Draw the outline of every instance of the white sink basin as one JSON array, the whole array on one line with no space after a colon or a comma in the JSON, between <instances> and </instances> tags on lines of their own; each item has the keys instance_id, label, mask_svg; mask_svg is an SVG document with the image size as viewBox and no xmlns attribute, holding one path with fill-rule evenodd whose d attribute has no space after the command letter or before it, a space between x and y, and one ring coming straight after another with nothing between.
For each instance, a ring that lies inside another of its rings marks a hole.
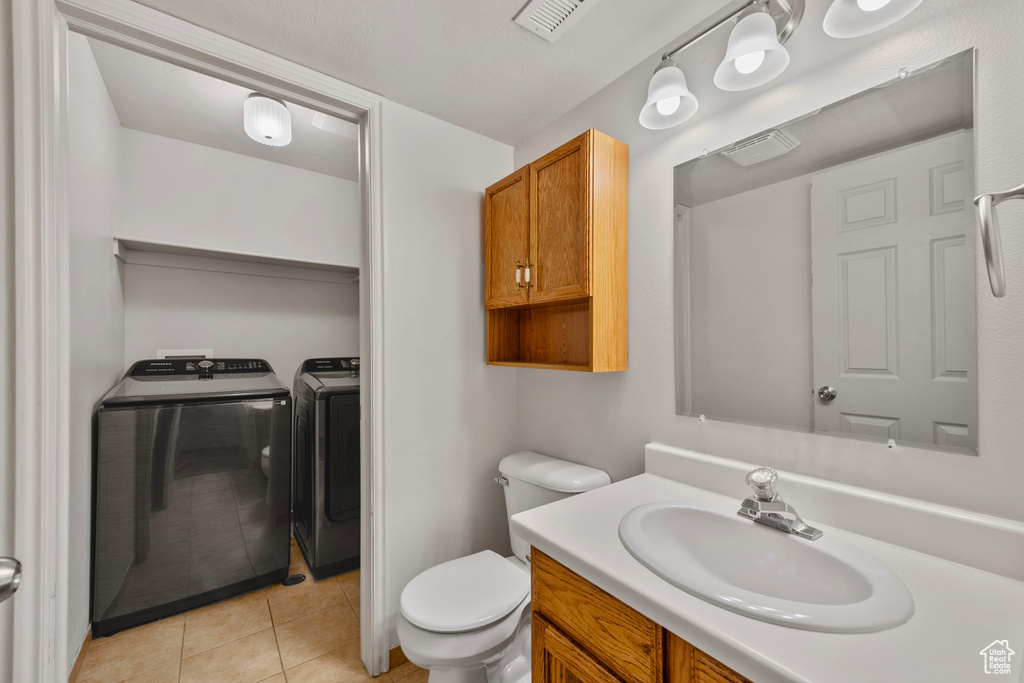
<instances>
[{"instance_id":1,"label":"white sink basin","mask_svg":"<svg viewBox=\"0 0 1024 683\"><path fill-rule=\"evenodd\" d=\"M691 501L653 502L633 509L622 518L619 528L620 540L633 557L665 581L712 604L755 619L794 628L835 633L857 633L879 631L904 623L914 614L914 600L903 582L876 558L829 532L813 542L737 516L738 505Z\"/></svg>"}]
</instances>

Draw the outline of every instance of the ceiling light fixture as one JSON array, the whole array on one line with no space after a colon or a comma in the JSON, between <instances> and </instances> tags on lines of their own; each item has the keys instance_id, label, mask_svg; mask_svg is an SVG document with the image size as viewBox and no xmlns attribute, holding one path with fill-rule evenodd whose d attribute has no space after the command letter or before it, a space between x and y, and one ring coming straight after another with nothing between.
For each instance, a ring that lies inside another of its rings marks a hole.
<instances>
[{"instance_id":1,"label":"ceiling light fixture","mask_svg":"<svg viewBox=\"0 0 1024 683\"><path fill-rule=\"evenodd\" d=\"M828 35L838 38L854 38L869 34L891 25L904 17L920 5L923 0L834 0L826 13L823 23L823 28Z\"/></svg>"},{"instance_id":2,"label":"ceiling light fixture","mask_svg":"<svg viewBox=\"0 0 1024 683\"><path fill-rule=\"evenodd\" d=\"M788 52L778 40L776 23L764 9L760 8L742 17L735 26L729 38L726 55L715 73L714 80L716 86L725 91L737 91L749 89L765 84L778 76L786 69L790 60Z\"/></svg>"},{"instance_id":3,"label":"ceiling light fixture","mask_svg":"<svg viewBox=\"0 0 1024 683\"><path fill-rule=\"evenodd\" d=\"M698 108L697 98L687 89L685 76L672 57L733 19L738 20L730 36L725 57L715 74L714 81L719 88L729 91L743 90L759 86L777 77L788 66L789 56L783 45L797 28L803 15L805 0L742 0L732 2L685 36L681 44L665 53L650 82L647 100L640 113L640 124L649 129L665 129L679 124L690 118ZM879 2L883 0L862 0L866 2Z\"/></svg>"},{"instance_id":4,"label":"ceiling light fixture","mask_svg":"<svg viewBox=\"0 0 1024 683\"><path fill-rule=\"evenodd\" d=\"M291 117L289 110L283 101L260 93L252 92L244 102L244 130L249 137L258 142L266 145L278 147L288 145L292 139Z\"/></svg>"}]
</instances>

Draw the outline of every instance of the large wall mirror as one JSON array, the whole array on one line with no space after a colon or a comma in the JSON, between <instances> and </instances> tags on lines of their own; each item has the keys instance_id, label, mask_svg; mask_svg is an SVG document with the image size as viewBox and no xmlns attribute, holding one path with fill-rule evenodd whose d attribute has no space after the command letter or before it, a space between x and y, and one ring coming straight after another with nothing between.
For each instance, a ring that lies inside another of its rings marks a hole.
<instances>
[{"instance_id":1,"label":"large wall mirror","mask_svg":"<svg viewBox=\"0 0 1024 683\"><path fill-rule=\"evenodd\" d=\"M973 138L974 53L969 50L674 168L676 215L676 378L678 414L909 444L973 454L977 452L977 416Z\"/></svg>"}]
</instances>

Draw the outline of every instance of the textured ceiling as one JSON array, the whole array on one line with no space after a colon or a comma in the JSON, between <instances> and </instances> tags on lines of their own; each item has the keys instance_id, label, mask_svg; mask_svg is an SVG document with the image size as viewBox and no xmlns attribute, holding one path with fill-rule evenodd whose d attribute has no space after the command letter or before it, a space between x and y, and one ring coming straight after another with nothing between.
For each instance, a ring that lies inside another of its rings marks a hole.
<instances>
[{"instance_id":1,"label":"textured ceiling","mask_svg":"<svg viewBox=\"0 0 1024 683\"><path fill-rule=\"evenodd\" d=\"M288 146L272 147L255 142L244 133L242 122L243 103L251 92L247 89L93 39L88 39L117 115L123 127L194 143L351 180L358 181L357 126L328 116L329 126L335 133L312 126L313 111L291 103L287 104L292 116L293 140Z\"/></svg>"},{"instance_id":2,"label":"textured ceiling","mask_svg":"<svg viewBox=\"0 0 1024 683\"><path fill-rule=\"evenodd\" d=\"M140 0L142 4L377 93L389 99L508 144L518 143L595 93L722 6L725 0L591 0L597 3L555 43L550 43L511 21L526 0L433 0L429 2L394 2L343 0L219 0L213 3L190 0Z\"/></svg>"}]
</instances>

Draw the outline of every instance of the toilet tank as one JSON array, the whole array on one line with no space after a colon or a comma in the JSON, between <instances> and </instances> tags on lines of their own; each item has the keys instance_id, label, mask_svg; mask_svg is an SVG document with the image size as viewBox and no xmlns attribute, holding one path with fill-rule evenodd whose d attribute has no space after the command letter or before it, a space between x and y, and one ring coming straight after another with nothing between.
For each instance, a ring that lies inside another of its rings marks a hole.
<instances>
[{"instance_id":1,"label":"toilet tank","mask_svg":"<svg viewBox=\"0 0 1024 683\"><path fill-rule=\"evenodd\" d=\"M609 475L601 470L533 452L525 451L505 456L497 467L502 477L508 519L515 514L612 483ZM512 532L510 523L510 539L514 554L525 563L530 544Z\"/></svg>"}]
</instances>

